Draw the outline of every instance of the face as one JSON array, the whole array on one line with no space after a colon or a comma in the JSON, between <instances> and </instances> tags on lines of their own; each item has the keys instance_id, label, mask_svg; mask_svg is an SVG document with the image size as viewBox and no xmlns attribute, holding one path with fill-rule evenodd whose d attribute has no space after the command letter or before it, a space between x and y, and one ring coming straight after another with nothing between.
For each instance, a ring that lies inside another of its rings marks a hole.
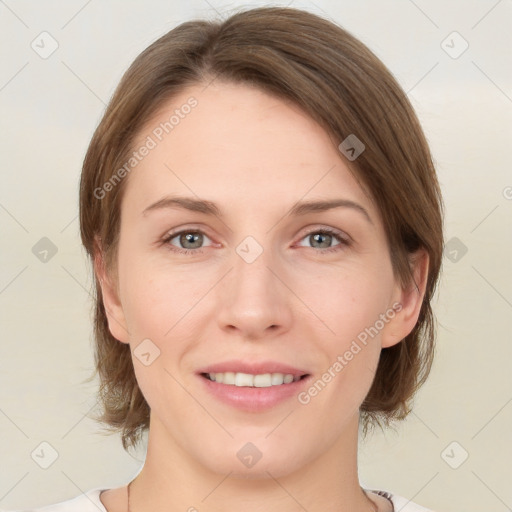
<instances>
[{"instance_id":1,"label":"face","mask_svg":"<svg viewBox=\"0 0 512 512\"><path fill-rule=\"evenodd\" d=\"M246 85L216 83L191 87L167 103L140 132L135 148L149 147L128 177L122 205L118 263L118 293L104 291L112 335L131 346L137 381L151 409L151 423L162 444L182 450L194 461L215 472L255 476L269 470L275 477L302 467L338 446L349 426L358 421L358 410L372 383L381 348L399 342L415 324L404 321L403 293L394 278L382 222L372 201L360 188L327 132L296 107Z\"/></svg>"}]
</instances>

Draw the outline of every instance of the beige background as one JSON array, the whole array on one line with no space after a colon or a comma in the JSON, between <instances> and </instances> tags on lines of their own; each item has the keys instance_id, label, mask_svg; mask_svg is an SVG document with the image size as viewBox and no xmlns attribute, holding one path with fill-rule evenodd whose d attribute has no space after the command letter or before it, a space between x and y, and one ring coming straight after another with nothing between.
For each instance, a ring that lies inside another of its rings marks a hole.
<instances>
[{"instance_id":1,"label":"beige background","mask_svg":"<svg viewBox=\"0 0 512 512\"><path fill-rule=\"evenodd\" d=\"M93 131L123 71L140 51L170 28L194 16L211 17L243 5L256 6L264 2L190 1L0 1L0 111L0 220L1 226L0 283L1 330L0 366L0 509L31 507L71 498L91 488L122 485L136 474L144 457L143 449L132 456L123 451L118 436L104 437L87 415L95 406L95 384L82 384L92 369L90 300L91 276L78 238L77 191L81 161ZM446 226L447 249L436 307L439 323L438 355L430 380L417 397L415 413L395 431L375 435L361 446L360 471L363 485L393 491L440 512L506 511L512 508L511 464L512 378L509 368L512 357L512 174L510 164L512 105L512 69L510 64L512 8L511 0L451 1L440 0L352 1L318 0L314 2L283 2L331 17L369 45L399 79L418 112L432 146L447 207ZM44 60L30 46L46 30L59 44L55 52ZM45 470L30 457L32 452L40 453L42 441L50 444L58 459ZM43 264L31 250L45 236L57 247L57 253Z\"/></svg>"}]
</instances>

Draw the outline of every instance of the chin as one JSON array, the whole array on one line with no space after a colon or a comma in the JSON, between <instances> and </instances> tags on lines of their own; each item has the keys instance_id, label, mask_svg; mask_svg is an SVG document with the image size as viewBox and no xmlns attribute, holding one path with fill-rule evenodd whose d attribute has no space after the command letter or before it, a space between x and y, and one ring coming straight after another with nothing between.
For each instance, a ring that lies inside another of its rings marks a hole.
<instances>
[{"instance_id":1,"label":"chin","mask_svg":"<svg viewBox=\"0 0 512 512\"><path fill-rule=\"evenodd\" d=\"M210 457L206 458L204 451L198 455L198 462L210 471L224 476L229 474L231 478L240 479L264 479L285 477L301 468L307 461L306 453L298 454L296 449L277 445L270 446L267 439L265 447L260 450L257 446L257 442L237 443L235 448L223 446L222 453L212 452ZM304 450L304 446L299 443L297 448Z\"/></svg>"}]
</instances>

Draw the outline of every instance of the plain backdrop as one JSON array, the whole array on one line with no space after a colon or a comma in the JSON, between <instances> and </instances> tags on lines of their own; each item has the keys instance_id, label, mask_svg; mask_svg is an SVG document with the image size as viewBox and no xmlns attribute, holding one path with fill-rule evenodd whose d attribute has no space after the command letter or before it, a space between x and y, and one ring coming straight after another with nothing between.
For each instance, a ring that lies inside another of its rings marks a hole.
<instances>
[{"instance_id":1,"label":"plain backdrop","mask_svg":"<svg viewBox=\"0 0 512 512\"><path fill-rule=\"evenodd\" d=\"M366 43L396 75L417 111L433 150L446 205L446 249L435 308L439 323L437 358L429 381L418 394L413 414L397 429L375 434L360 446L360 476L364 486L390 490L440 512L504 511L512 509L511 462L512 380L509 364L512 358L512 175L510 163L512 104L512 2L508 0L451 1L436 0L276 2L178 1L73 0L65 2L0 0L0 142L0 223L1 227L0 282L1 331L0 364L0 509L28 508L68 499L92 488L122 486L137 473L144 458L144 449L125 454L117 435L105 436L88 416L95 408L96 383L83 384L92 371L91 302L91 272L78 236L78 186L81 164L88 142L121 75L135 57L154 40L178 24L194 17L224 17L242 7L287 4L314 12L336 21ZM56 459L46 470L37 453ZM42 258L40 248L50 251Z\"/></svg>"}]
</instances>

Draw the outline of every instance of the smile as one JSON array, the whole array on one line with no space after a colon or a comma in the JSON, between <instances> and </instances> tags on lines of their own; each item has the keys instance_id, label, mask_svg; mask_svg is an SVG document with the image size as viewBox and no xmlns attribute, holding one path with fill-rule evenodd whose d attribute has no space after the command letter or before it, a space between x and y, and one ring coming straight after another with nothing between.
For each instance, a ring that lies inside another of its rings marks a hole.
<instances>
[{"instance_id":1,"label":"smile","mask_svg":"<svg viewBox=\"0 0 512 512\"><path fill-rule=\"evenodd\" d=\"M277 373L253 374L238 372L220 372L216 373L209 373L202 375L214 382L227 385L233 385L239 387L253 387L260 388L284 385L300 380L303 376L295 376L291 374Z\"/></svg>"},{"instance_id":2,"label":"smile","mask_svg":"<svg viewBox=\"0 0 512 512\"><path fill-rule=\"evenodd\" d=\"M198 374L204 390L215 400L242 411L253 413L261 413L269 410L285 402L295 401L299 393L303 392L313 378L311 374L298 373L294 374L277 372L257 373L248 373L232 371L216 372L209 371Z\"/></svg>"}]
</instances>

